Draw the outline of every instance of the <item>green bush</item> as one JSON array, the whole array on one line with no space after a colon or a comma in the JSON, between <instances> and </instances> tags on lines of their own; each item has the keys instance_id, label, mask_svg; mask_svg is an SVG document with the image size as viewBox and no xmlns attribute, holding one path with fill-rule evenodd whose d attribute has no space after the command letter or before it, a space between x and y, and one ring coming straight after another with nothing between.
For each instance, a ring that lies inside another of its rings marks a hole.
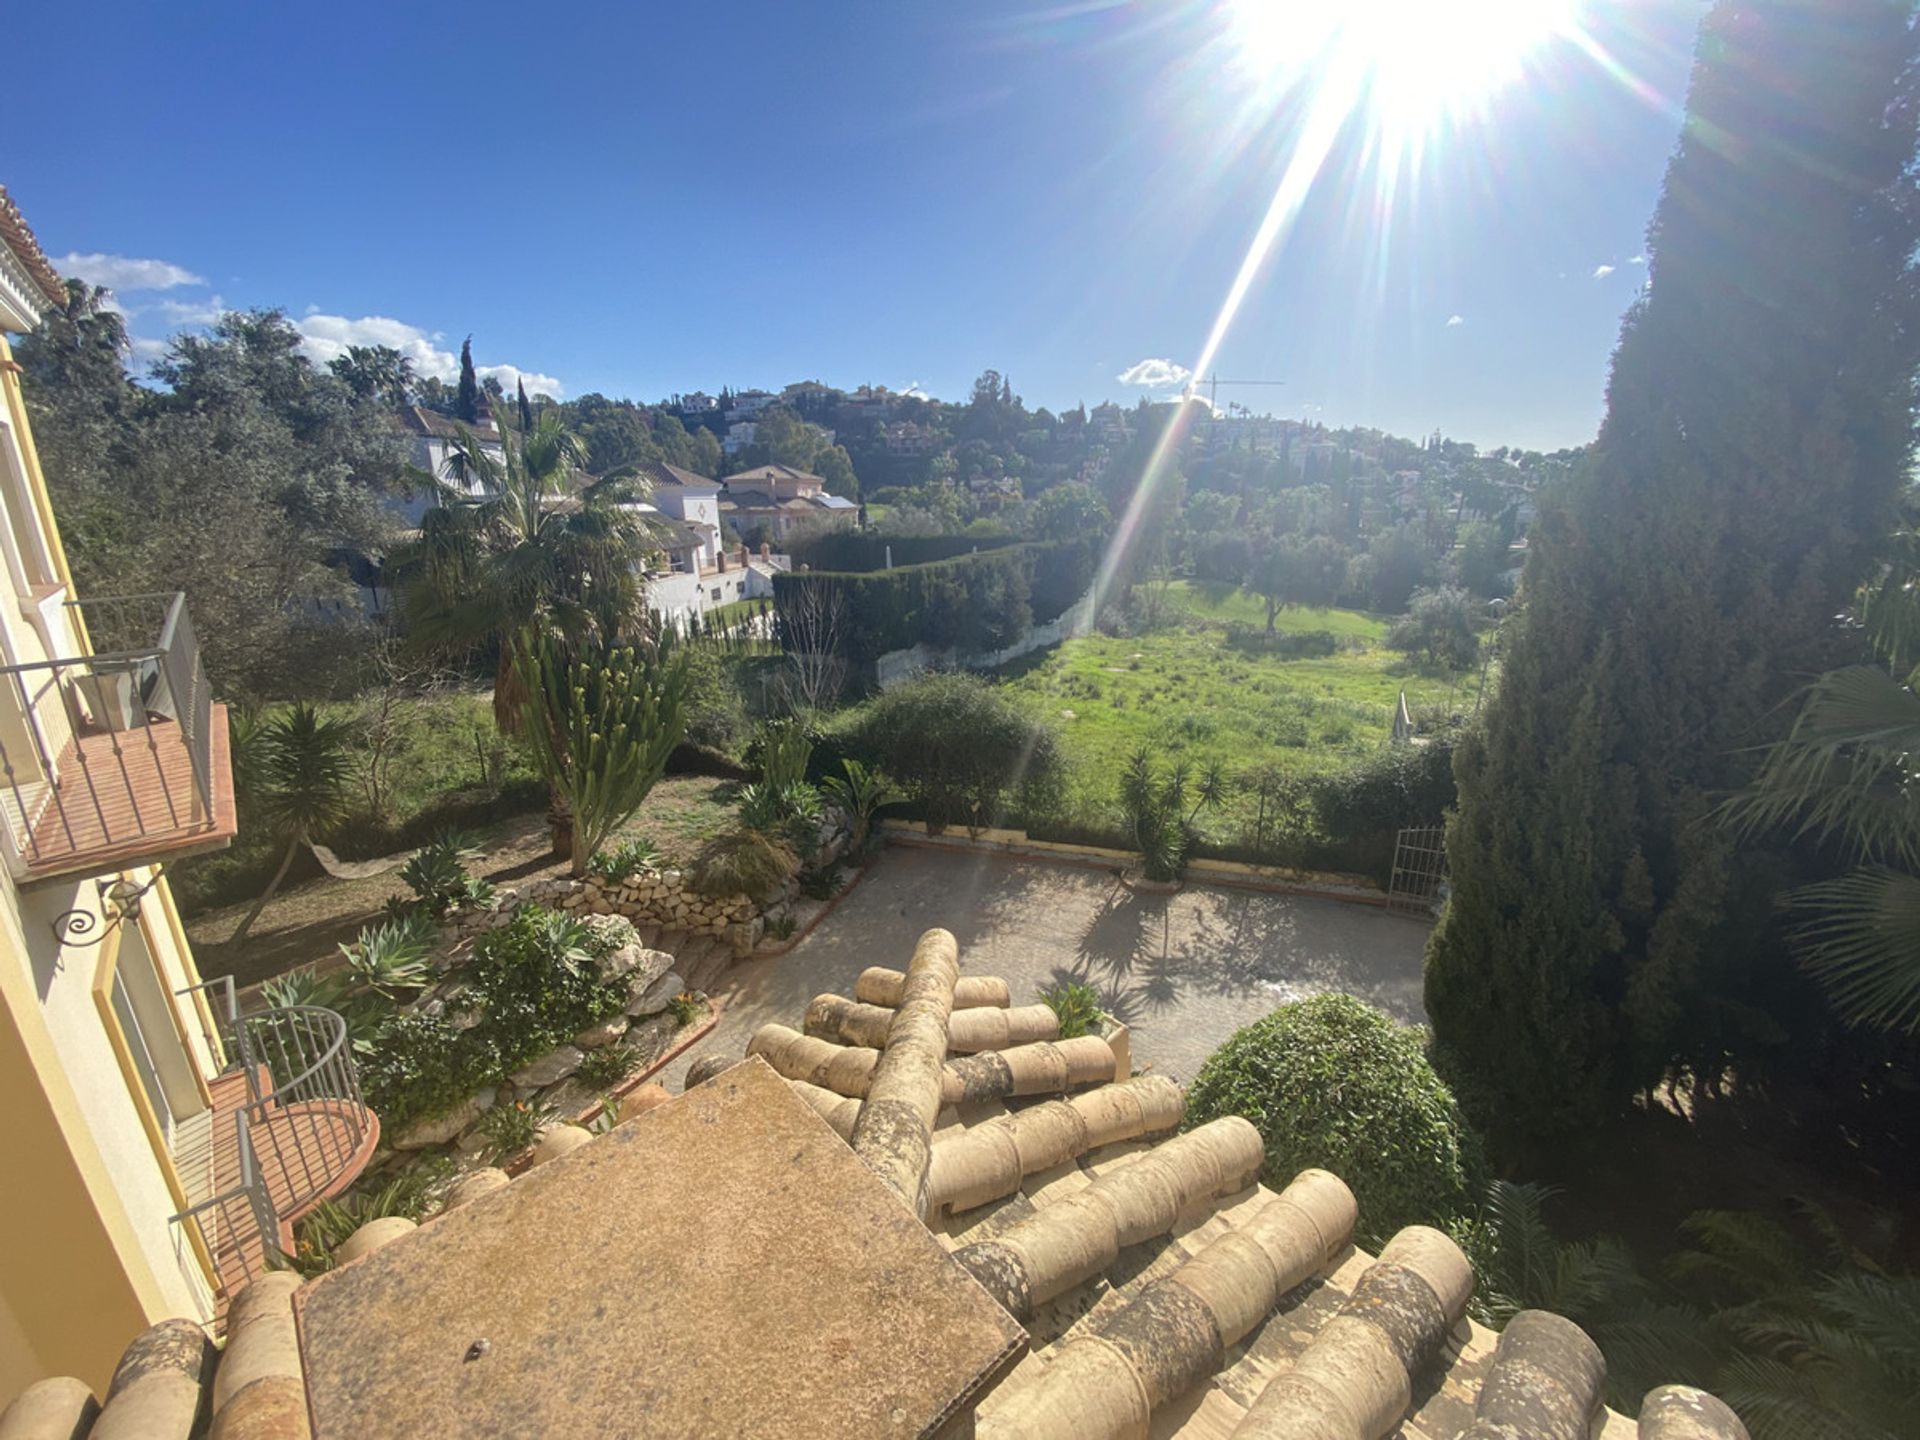
<instances>
[{"instance_id":1,"label":"green bush","mask_svg":"<svg viewBox=\"0 0 1920 1440\"><path fill-rule=\"evenodd\" d=\"M1239 621L1231 621L1227 628L1226 643L1229 648L1244 654L1254 654L1289 660L1332 657L1341 647L1340 638L1328 631L1294 632L1268 632L1264 628Z\"/></svg>"},{"instance_id":2,"label":"green bush","mask_svg":"<svg viewBox=\"0 0 1920 1440\"><path fill-rule=\"evenodd\" d=\"M478 1090L620 1010L628 997L625 981L602 976L598 962L632 937L631 925L613 916L586 922L531 904L476 942L459 1006L477 1006L483 1017L476 1027L459 1031L441 1016L421 1012L394 1014L375 1031L360 1062L365 1097L389 1131L396 1132L419 1118L447 1111Z\"/></svg>"},{"instance_id":3,"label":"green bush","mask_svg":"<svg viewBox=\"0 0 1920 1440\"><path fill-rule=\"evenodd\" d=\"M1280 1008L1236 1033L1207 1059L1189 1092L1185 1124L1189 1129L1223 1115L1241 1115L1258 1127L1266 1146L1263 1181L1278 1190L1304 1168L1319 1167L1339 1175L1353 1190L1359 1205L1359 1236L1375 1246L1408 1224L1428 1224L1444 1229L1469 1219L1485 1186L1481 1144L1425 1055L1422 1032L1405 1028L1350 995L1324 995Z\"/></svg>"},{"instance_id":4,"label":"green bush","mask_svg":"<svg viewBox=\"0 0 1920 1440\"><path fill-rule=\"evenodd\" d=\"M460 1032L438 1016L416 1013L394 1016L381 1028L368 1053L359 1058L359 1071L366 1103L381 1117L383 1133L397 1134L419 1118L446 1112L503 1073L500 1056L488 1037L475 1030Z\"/></svg>"},{"instance_id":5,"label":"green bush","mask_svg":"<svg viewBox=\"0 0 1920 1440\"><path fill-rule=\"evenodd\" d=\"M879 695L852 718L843 736L847 750L893 777L910 794L920 815L936 830L955 824L990 826L1010 801L1023 815L1046 811L1056 804L1066 768L1054 729L1034 719L1001 689L976 675L928 674Z\"/></svg>"},{"instance_id":6,"label":"green bush","mask_svg":"<svg viewBox=\"0 0 1920 1440\"><path fill-rule=\"evenodd\" d=\"M1092 985L1078 981L1064 981L1057 985L1040 991L1038 999L1054 1011L1059 1021L1059 1038L1064 1040L1100 1033L1105 1016L1098 992Z\"/></svg>"},{"instance_id":7,"label":"green bush","mask_svg":"<svg viewBox=\"0 0 1920 1440\"><path fill-rule=\"evenodd\" d=\"M1317 776L1307 782L1309 803L1320 828L1333 840L1346 840L1441 822L1456 800L1452 736L1444 733L1421 744L1390 745L1344 769Z\"/></svg>"},{"instance_id":8,"label":"green bush","mask_svg":"<svg viewBox=\"0 0 1920 1440\"><path fill-rule=\"evenodd\" d=\"M759 902L768 898L799 870L800 862L791 845L779 835L744 827L711 839L696 857L691 870L696 890L705 896L716 897L744 894Z\"/></svg>"},{"instance_id":9,"label":"green bush","mask_svg":"<svg viewBox=\"0 0 1920 1440\"><path fill-rule=\"evenodd\" d=\"M776 610L782 635L788 634L796 597L806 589L824 590L840 597L840 652L855 666L869 665L880 655L920 643L936 648L975 652L1003 649L1019 640L1033 624L1053 620L1078 599L1091 579L1098 555L1084 542L1033 542L995 547L984 541L968 541L980 551L918 564L897 563L894 569L852 573L819 570L778 574L774 581Z\"/></svg>"}]
</instances>

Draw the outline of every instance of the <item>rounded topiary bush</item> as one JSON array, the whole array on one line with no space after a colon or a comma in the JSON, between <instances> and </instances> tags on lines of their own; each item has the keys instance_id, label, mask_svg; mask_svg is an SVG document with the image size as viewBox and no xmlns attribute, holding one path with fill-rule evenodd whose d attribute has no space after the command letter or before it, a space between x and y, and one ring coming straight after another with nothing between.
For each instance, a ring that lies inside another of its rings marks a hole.
<instances>
[{"instance_id":1,"label":"rounded topiary bush","mask_svg":"<svg viewBox=\"0 0 1920 1440\"><path fill-rule=\"evenodd\" d=\"M1226 1115L1242 1115L1259 1129L1266 1147L1262 1181L1278 1190L1306 1167L1329 1169L1351 1186L1359 1206L1359 1238L1375 1246L1409 1223L1448 1228L1469 1215L1484 1184L1481 1142L1427 1059L1421 1035L1349 995L1325 995L1283 1007L1237 1032L1208 1058L1188 1093L1186 1128Z\"/></svg>"}]
</instances>

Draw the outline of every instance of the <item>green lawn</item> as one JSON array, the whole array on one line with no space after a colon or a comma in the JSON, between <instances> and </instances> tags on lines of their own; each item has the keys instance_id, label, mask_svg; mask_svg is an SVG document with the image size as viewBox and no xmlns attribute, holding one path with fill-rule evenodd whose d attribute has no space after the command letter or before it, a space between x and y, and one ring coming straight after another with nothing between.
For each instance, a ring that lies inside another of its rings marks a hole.
<instances>
[{"instance_id":1,"label":"green lawn","mask_svg":"<svg viewBox=\"0 0 1920 1440\"><path fill-rule=\"evenodd\" d=\"M1177 579L1169 584L1169 594L1176 604L1200 618L1222 623L1237 621L1264 627L1266 618L1265 601L1256 594L1230 587ZM1287 606L1275 615L1275 630L1289 633L1328 632L1344 638L1376 644L1384 640L1390 621L1358 611Z\"/></svg>"},{"instance_id":2,"label":"green lawn","mask_svg":"<svg viewBox=\"0 0 1920 1440\"><path fill-rule=\"evenodd\" d=\"M1075 816L1091 821L1112 816L1120 768L1141 744L1153 744L1167 759L1184 758L1196 767L1217 759L1236 777L1263 765L1301 774L1337 768L1380 747L1390 736L1393 708L1403 687L1412 705L1468 705L1474 677L1420 671L1399 654L1379 646L1386 622L1359 612L1288 610L1276 622L1290 631L1330 630L1353 645L1330 657L1292 660L1238 653L1226 645L1226 621L1241 618L1264 626L1264 602L1254 595L1213 596L1182 586L1192 616L1184 626L1126 640L1096 635L1067 642L1038 660L1011 667L1004 681L1012 692L1059 728L1072 766L1071 799ZM1239 797L1203 827L1217 838L1232 839L1251 815L1252 801Z\"/></svg>"}]
</instances>

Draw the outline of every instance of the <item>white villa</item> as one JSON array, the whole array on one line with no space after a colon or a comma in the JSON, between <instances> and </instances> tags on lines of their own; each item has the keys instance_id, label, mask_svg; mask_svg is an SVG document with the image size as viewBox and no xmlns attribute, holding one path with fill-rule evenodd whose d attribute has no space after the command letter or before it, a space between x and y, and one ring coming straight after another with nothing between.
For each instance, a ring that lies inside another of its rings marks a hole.
<instances>
[{"instance_id":1,"label":"white villa","mask_svg":"<svg viewBox=\"0 0 1920 1440\"><path fill-rule=\"evenodd\" d=\"M410 443L410 463L419 470L465 492L466 498L477 500L487 497L478 482L470 478L460 483L449 474L448 461L459 436L458 422L418 406L409 406L398 415L398 422ZM485 394L479 396L478 421L471 429L480 442L481 451L497 461L505 459L498 429ZM395 504L408 528L417 528L426 511L438 503L439 496L431 487L425 487Z\"/></svg>"},{"instance_id":2,"label":"white villa","mask_svg":"<svg viewBox=\"0 0 1920 1440\"><path fill-rule=\"evenodd\" d=\"M763 545L757 556L742 545L727 549L720 532L722 484L663 462L645 468L654 488L650 501L638 507L652 519L663 553L647 580L649 606L680 624L740 600L772 598L774 573L790 568L790 558Z\"/></svg>"}]
</instances>

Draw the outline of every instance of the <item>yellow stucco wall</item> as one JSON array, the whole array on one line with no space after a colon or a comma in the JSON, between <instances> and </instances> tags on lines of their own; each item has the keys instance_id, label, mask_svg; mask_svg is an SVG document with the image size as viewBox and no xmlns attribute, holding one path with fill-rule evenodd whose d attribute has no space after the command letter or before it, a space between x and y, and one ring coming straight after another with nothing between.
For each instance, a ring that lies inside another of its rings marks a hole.
<instances>
[{"instance_id":1,"label":"yellow stucco wall","mask_svg":"<svg viewBox=\"0 0 1920 1440\"><path fill-rule=\"evenodd\" d=\"M64 910L102 908L93 876L22 890L0 874L0 1153L8 1157L0 1195L0 1407L25 1384L49 1374L71 1374L103 1390L125 1345L146 1325L169 1316L211 1317L211 1292L202 1266L168 1218L180 1208L169 1159L158 1145L150 1107L124 1069L124 1047L116 1051L116 1024L103 1001L114 953L113 936L62 947L51 922ZM35 513L62 582L70 580L5 339L0 335L0 403L19 448L15 457L28 481ZM144 898L140 925L155 972L169 994L199 978L164 881ZM177 1001L179 1025L148 1040L177 1046L203 1077L216 1069L203 1010L193 1001ZM0 636L15 657L39 656L47 648L10 592L0 602ZM88 648L74 610L53 609L55 649L76 654Z\"/></svg>"}]
</instances>

